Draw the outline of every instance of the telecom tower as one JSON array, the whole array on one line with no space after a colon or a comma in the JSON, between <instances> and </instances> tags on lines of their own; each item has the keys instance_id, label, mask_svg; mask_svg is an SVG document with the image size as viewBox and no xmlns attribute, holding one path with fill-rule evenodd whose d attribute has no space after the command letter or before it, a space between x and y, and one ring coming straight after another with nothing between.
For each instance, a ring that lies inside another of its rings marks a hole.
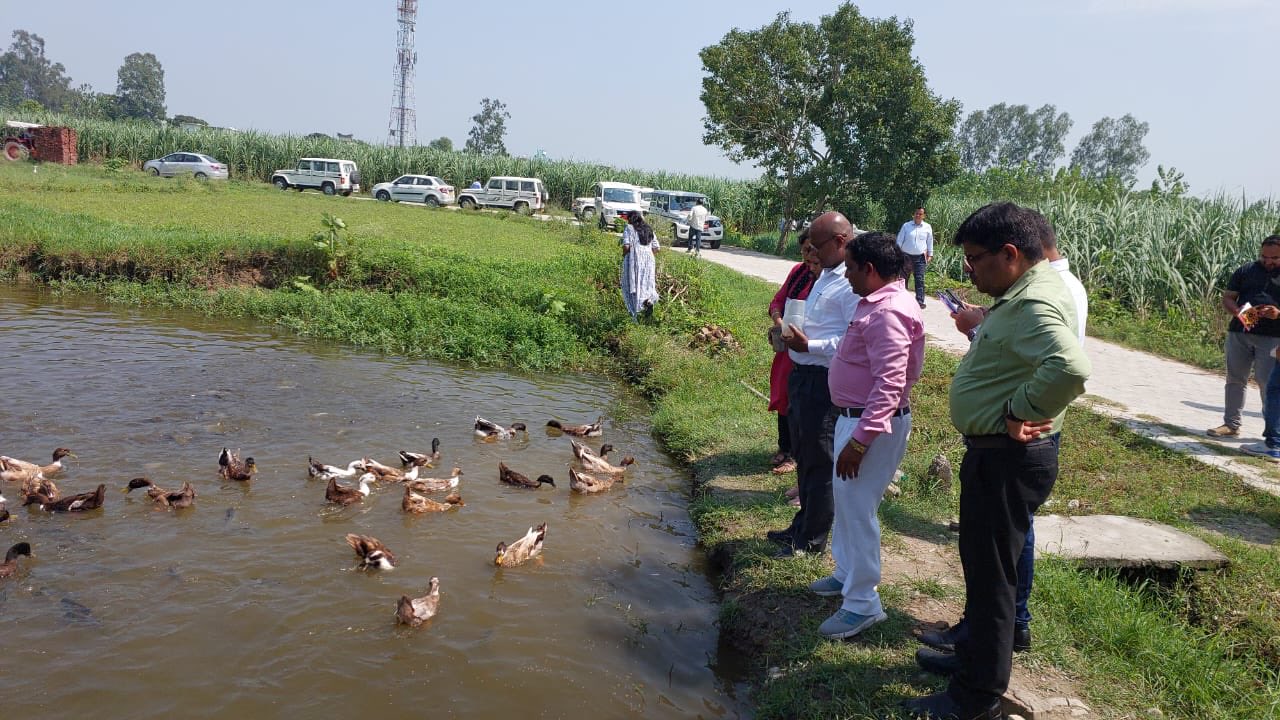
<instances>
[{"instance_id":1,"label":"telecom tower","mask_svg":"<svg viewBox=\"0 0 1280 720\"><path fill-rule=\"evenodd\" d=\"M415 50L414 29L416 20L417 0L398 0L398 16L397 53L393 76L393 102L390 115L388 145L402 147L416 145L416 118L414 94L414 80L417 57Z\"/></svg>"}]
</instances>

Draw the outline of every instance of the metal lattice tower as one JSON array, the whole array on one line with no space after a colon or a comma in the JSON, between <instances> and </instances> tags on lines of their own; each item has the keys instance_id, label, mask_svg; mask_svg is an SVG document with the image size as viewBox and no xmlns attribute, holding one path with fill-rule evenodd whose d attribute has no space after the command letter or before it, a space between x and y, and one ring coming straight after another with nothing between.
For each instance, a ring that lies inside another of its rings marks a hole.
<instances>
[{"instance_id":1,"label":"metal lattice tower","mask_svg":"<svg viewBox=\"0 0 1280 720\"><path fill-rule=\"evenodd\" d=\"M393 102L390 115L388 145L402 147L416 145L416 118L414 94L414 81L417 57L415 49L414 31L416 20L417 0L398 0L398 16L397 53L393 76Z\"/></svg>"}]
</instances>

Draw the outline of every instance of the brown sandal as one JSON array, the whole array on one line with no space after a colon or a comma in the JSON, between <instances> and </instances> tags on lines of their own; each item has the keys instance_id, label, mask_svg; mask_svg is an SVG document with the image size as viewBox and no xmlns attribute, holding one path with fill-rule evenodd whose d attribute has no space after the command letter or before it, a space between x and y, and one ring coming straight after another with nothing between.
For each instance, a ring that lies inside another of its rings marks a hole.
<instances>
[{"instance_id":1,"label":"brown sandal","mask_svg":"<svg viewBox=\"0 0 1280 720\"><path fill-rule=\"evenodd\" d=\"M789 459L773 468L772 473L779 475L793 472L798 468L794 459Z\"/></svg>"},{"instance_id":2,"label":"brown sandal","mask_svg":"<svg viewBox=\"0 0 1280 720\"><path fill-rule=\"evenodd\" d=\"M789 454L780 451L770 458L770 465L775 467L791 459Z\"/></svg>"}]
</instances>

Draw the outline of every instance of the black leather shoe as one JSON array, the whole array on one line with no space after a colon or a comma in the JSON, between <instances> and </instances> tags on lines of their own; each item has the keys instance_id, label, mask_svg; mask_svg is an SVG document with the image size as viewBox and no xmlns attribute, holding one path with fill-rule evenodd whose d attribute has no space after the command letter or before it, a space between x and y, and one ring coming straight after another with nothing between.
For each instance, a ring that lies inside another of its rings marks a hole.
<instances>
[{"instance_id":1,"label":"black leather shoe","mask_svg":"<svg viewBox=\"0 0 1280 720\"><path fill-rule=\"evenodd\" d=\"M921 633L918 639L923 644L942 652L954 653L956 643L968 634L967 622L962 617L959 622L944 630L926 631Z\"/></svg>"},{"instance_id":2,"label":"black leather shoe","mask_svg":"<svg viewBox=\"0 0 1280 720\"><path fill-rule=\"evenodd\" d=\"M1015 625L1013 647L1014 651L1019 652L1027 651L1031 649L1032 641L1029 625Z\"/></svg>"},{"instance_id":3,"label":"black leather shoe","mask_svg":"<svg viewBox=\"0 0 1280 720\"><path fill-rule=\"evenodd\" d=\"M943 676L950 676L958 672L960 663L957 656L953 653L942 652L926 647L917 649L915 659L920 668L927 672Z\"/></svg>"},{"instance_id":4,"label":"black leather shoe","mask_svg":"<svg viewBox=\"0 0 1280 720\"><path fill-rule=\"evenodd\" d=\"M766 533L766 539L779 545L788 546L792 545L793 539L789 530L771 530Z\"/></svg>"},{"instance_id":5,"label":"black leather shoe","mask_svg":"<svg viewBox=\"0 0 1280 720\"><path fill-rule=\"evenodd\" d=\"M913 718L927 718L931 720L1008 720L1002 711L998 698L990 708L976 710L961 708L946 691L904 701L900 704Z\"/></svg>"}]
</instances>

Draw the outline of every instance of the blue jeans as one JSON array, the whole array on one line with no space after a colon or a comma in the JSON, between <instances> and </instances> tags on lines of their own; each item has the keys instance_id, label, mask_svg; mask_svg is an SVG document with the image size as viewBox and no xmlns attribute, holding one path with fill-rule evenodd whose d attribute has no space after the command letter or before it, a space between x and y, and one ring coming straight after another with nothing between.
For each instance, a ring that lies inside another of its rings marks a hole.
<instances>
[{"instance_id":1,"label":"blue jeans","mask_svg":"<svg viewBox=\"0 0 1280 720\"><path fill-rule=\"evenodd\" d=\"M918 304L923 304L925 300L924 280L926 264L925 255L912 255L908 254L907 257L912 268L912 272L914 283L915 293Z\"/></svg>"},{"instance_id":2,"label":"blue jeans","mask_svg":"<svg viewBox=\"0 0 1280 720\"><path fill-rule=\"evenodd\" d=\"M1268 448L1280 448L1280 362L1272 370L1265 386L1263 408L1264 424L1263 437Z\"/></svg>"},{"instance_id":3,"label":"blue jeans","mask_svg":"<svg viewBox=\"0 0 1280 720\"><path fill-rule=\"evenodd\" d=\"M700 253L702 231L691 227L689 229L689 235L688 248L687 252L691 251Z\"/></svg>"}]
</instances>

